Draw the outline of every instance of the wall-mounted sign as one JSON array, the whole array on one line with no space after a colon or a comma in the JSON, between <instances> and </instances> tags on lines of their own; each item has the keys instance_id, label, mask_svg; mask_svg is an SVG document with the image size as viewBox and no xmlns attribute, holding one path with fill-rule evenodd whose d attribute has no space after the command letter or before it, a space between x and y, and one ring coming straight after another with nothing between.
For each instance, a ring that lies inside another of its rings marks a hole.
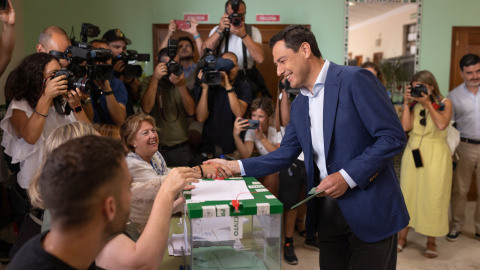
<instances>
[{"instance_id":1,"label":"wall-mounted sign","mask_svg":"<svg viewBox=\"0 0 480 270\"><path fill-rule=\"evenodd\" d=\"M199 22L205 22L209 21L209 15L207 14L184 14L184 20L187 20L193 18L197 20Z\"/></svg>"},{"instance_id":2,"label":"wall-mounted sign","mask_svg":"<svg viewBox=\"0 0 480 270\"><path fill-rule=\"evenodd\" d=\"M270 14L257 14L256 17L256 21L259 22L279 22L280 20L280 15Z\"/></svg>"}]
</instances>

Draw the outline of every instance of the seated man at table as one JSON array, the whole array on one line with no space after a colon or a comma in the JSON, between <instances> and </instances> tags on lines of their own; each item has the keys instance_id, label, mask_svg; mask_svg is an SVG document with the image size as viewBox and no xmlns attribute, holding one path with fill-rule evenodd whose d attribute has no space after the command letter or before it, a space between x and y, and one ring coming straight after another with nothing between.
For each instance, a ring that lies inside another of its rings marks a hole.
<instances>
[{"instance_id":1,"label":"seated man at table","mask_svg":"<svg viewBox=\"0 0 480 270\"><path fill-rule=\"evenodd\" d=\"M189 183L199 181L195 179L199 176L191 168L181 168L173 170L159 191L154 209L158 215L152 216L142 238L135 243L121 233L125 230L130 208L132 179L125 160L126 150L117 140L96 136L85 136L65 143L53 151L46 161L39 176L41 195L47 208L50 210L52 219L51 229L30 239L20 250L9 265L9 269L36 269L40 266L51 269L96 269L94 261L98 256L98 265L103 268L133 268L155 268L160 264L165 247L169 229L171 211L175 195ZM118 250L111 252L113 243ZM111 253L116 256L110 257Z\"/></svg>"}]
</instances>

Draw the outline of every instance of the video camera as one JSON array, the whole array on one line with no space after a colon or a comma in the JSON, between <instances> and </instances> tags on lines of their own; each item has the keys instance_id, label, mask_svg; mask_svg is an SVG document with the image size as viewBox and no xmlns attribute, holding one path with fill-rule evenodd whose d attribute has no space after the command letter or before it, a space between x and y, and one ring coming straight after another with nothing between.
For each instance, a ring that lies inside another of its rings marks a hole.
<instances>
[{"instance_id":1,"label":"video camera","mask_svg":"<svg viewBox=\"0 0 480 270\"><path fill-rule=\"evenodd\" d=\"M242 17L238 12L240 5L240 1L238 0L232 0L231 3L231 7L233 11L233 13L228 17L230 21L231 25L232 25L237 28L242 26L243 25L243 21Z\"/></svg>"},{"instance_id":2,"label":"video camera","mask_svg":"<svg viewBox=\"0 0 480 270\"><path fill-rule=\"evenodd\" d=\"M137 61L148 62L150 61L150 54L140 54L135 50L126 50L126 54L124 51L113 59L113 66L117 61L122 61L126 64L124 68L122 73L115 73L116 77L122 75L126 78L132 78L130 79L141 77L143 71L141 65L135 64Z\"/></svg>"},{"instance_id":3,"label":"video camera","mask_svg":"<svg viewBox=\"0 0 480 270\"><path fill-rule=\"evenodd\" d=\"M425 93L423 94L428 95L428 92L427 87L421 84L418 84L413 87L412 85L411 92L412 93L410 93L412 97L420 97L422 96L421 93Z\"/></svg>"},{"instance_id":4,"label":"video camera","mask_svg":"<svg viewBox=\"0 0 480 270\"><path fill-rule=\"evenodd\" d=\"M208 85L218 85L222 82L222 77L219 71L230 71L234 66L233 61L219 57L215 56L213 50L205 48L204 53L200 59L197 64L197 70L203 70L203 74L201 80L204 83Z\"/></svg>"},{"instance_id":5,"label":"video camera","mask_svg":"<svg viewBox=\"0 0 480 270\"><path fill-rule=\"evenodd\" d=\"M173 60L176 56L178 49L178 40L174 39L169 39L168 42L167 50L167 54L170 59L169 60L166 64L168 72L169 73L165 76L169 76L171 74L175 74L173 75L179 76L181 75L183 71L183 67L178 63Z\"/></svg>"}]
</instances>

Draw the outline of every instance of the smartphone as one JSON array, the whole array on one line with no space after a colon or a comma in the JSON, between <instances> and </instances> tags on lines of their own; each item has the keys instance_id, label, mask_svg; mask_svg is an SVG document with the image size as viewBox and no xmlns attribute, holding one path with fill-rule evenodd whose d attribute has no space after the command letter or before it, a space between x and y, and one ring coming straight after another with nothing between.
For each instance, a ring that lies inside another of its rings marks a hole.
<instances>
[{"instance_id":1,"label":"smartphone","mask_svg":"<svg viewBox=\"0 0 480 270\"><path fill-rule=\"evenodd\" d=\"M422 167L423 167L423 163L420 151L419 149L414 149L413 148L412 153L414 160L415 165L417 168Z\"/></svg>"},{"instance_id":2,"label":"smartphone","mask_svg":"<svg viewBox=\"0 0 480 270\"><path fill-rule=\"evenodd\" d=\"M178 29L185 30L190 28L190 22L185 20L175 20L175 22L177 26Z\"/></svg>"},{"instance_id":3,"label":"smartphone","mask_svg":"<svg viewBox=\"0 0 480 270\"><path fill-rule=\"evenodd\" d=\"M259 127L259 120L255 120L249 119L248 120L249 125L246 127L244 128L249 129L258 129Z\"/></svg>"},{"instance_id":4,"label":"smartphone","mask_svg":"<svg viewBox=\"0 0 480 270\"><path fill-rule=\"evenodd\" d=\"M8 5L8 0L0 0L0 10L6 10L6 9Z\"/></svg>"}]
</instances>

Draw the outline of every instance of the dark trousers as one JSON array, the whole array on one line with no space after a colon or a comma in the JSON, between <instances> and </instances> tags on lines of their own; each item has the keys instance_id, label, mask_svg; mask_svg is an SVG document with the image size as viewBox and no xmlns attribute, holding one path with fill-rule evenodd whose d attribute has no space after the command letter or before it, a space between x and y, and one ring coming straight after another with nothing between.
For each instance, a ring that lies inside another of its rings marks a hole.
<instances>
[{"instance_id":1,"label":"dark trousers","mask_svg":"<svg viewBox=\"0 0 480 270\"><path fill-rule=\"evenodd\" d=\"M361 241L350 229L335 199L328 197L323 197L319 198L315 198L317 207L318 229L318 233L320 244L320 256L319 258L320 268L324 270L354 270L358 269L379 270L387 270L396 269L397 251L396 253L397 239L397 235L395 234L381 241L370 243Z\"/></svg>"}]
</instances>

